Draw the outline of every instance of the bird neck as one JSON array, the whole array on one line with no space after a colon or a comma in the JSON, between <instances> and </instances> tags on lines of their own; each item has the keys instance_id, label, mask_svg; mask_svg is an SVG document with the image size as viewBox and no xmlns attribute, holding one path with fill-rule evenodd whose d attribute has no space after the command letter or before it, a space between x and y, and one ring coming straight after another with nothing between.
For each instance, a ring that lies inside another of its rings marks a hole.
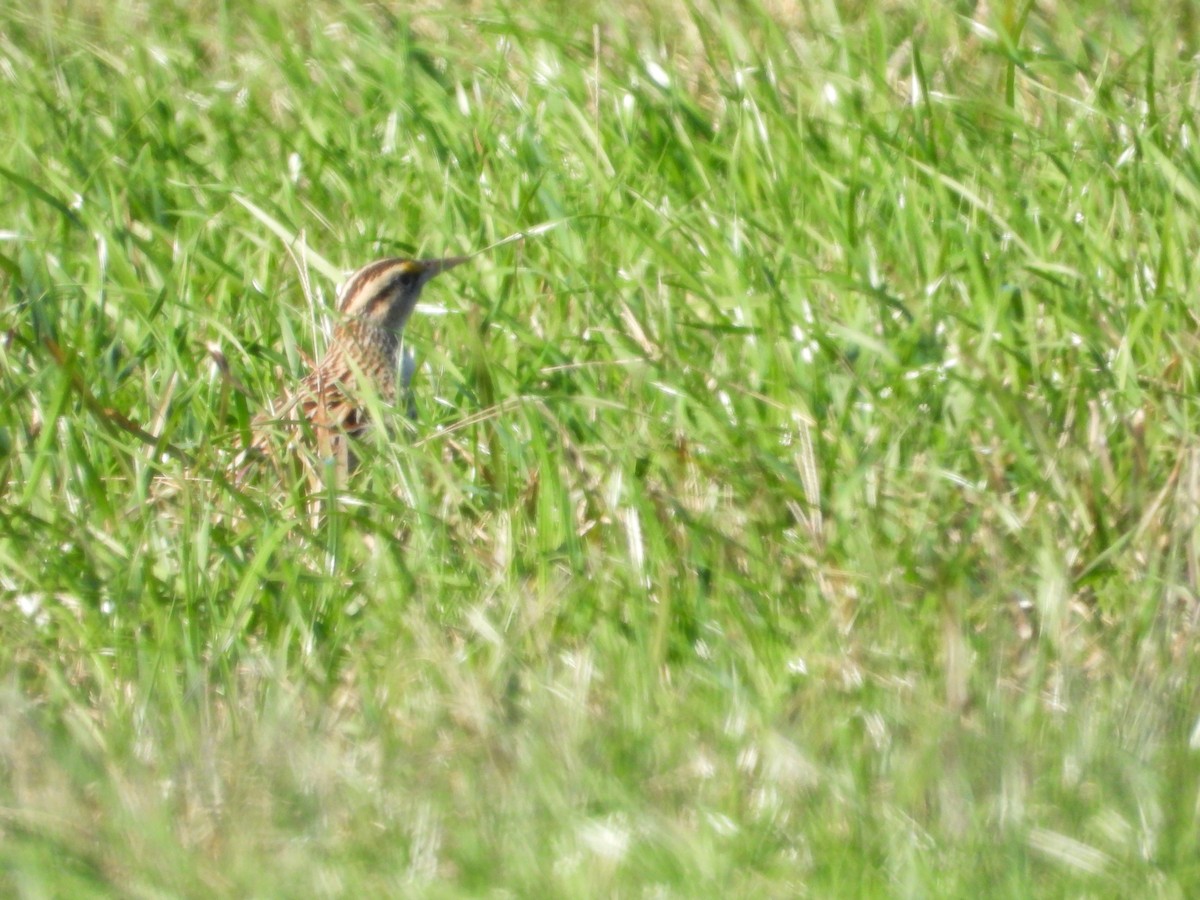
<instances>
[{"instance_id":1,"label":"bird neck","mask_svg":"<svg viewBox=\"0 0 1200 900\"><path fill-rule=\"evenodd\" d=\"M391 356L398 352L400 342L401 332L360 317L352 317L336 328L335 339L351 344L363 352Z\"/></svg>"}]
</instances>

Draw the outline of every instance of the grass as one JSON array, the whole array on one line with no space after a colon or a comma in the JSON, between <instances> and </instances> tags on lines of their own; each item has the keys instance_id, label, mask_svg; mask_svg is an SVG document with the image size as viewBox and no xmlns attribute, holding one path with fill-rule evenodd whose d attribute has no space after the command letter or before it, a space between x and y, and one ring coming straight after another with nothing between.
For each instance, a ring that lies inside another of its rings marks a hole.
<instances>
[{"instance_id":1,"label":"grass","mask_svg":"<svg viewBox=\"0 0 1200 900\"><path fill-rule=\"evenodd\" d=\"M0 336L0 890L19 896L607 895L716 896L1191 896L1199 889L1197 587L1200 495L1195 248L1200 246L1197 20L1191 4L716 4L664 0L642 7L432 5L400 14L373 5L57 4L0 13ZM260 482L235 491L218 478L257 410L323 349L337 272L386 254L465 252L553 223L433 282L407 334L419 357L416 425L370 447L345 493L314 520L297 485ZM245 395L212 362L219 350Z\"/></svg>"}]
</instances>

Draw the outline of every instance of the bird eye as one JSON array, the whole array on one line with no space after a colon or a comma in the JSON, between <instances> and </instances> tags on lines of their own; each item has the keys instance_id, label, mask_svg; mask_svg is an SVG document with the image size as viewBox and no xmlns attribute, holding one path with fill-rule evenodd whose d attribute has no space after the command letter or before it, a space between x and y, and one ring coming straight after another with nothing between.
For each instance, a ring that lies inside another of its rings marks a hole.
<instances>
[{"instance_id":1,"label":"bird eye","mask_svg":"<svg viewBox=\"0 0 1200 900\"><path fill-rule=\"evenodd\" d=\"M416 283L420 273L414 269L406 269L397 276L397 283L402 287L410 287Z\"/></svg>"}]
</instances>

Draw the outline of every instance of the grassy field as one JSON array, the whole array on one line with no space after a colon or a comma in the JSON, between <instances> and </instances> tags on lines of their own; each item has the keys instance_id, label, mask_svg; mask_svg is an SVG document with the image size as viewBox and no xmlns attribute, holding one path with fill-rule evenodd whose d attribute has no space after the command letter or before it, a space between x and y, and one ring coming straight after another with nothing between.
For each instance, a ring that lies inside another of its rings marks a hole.
<instances>
[{"instance_id":1,"label":"grassy field","mask_svg":"<svg viewBox=\"0 0 1200 900\"><path fill-rule=\"evenodd\" d=\"M1200 447L1197 387L1200 220L1200 17L1192 3L725 3L424 5L49 2L0 12L0 894L22 896L1180 897L1200 894ZM256 413L325 348L339 277L380 255L466 253L530 231L432 283L409 329L417 417L368 445L352 481L314 517L299 486L261 478L237 489L222 477Z\"/></svg>"}]
</instances>

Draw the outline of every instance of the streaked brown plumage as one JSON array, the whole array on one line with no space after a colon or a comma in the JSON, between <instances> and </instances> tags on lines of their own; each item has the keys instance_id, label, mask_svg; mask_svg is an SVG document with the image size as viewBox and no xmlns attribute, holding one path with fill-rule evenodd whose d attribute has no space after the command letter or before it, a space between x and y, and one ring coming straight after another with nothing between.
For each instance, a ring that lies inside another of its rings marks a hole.
<instances>
[{"instance_id":1,"label":"streaked brown plumage","mask_svg":"<svg viewBox=\"0 0 1200 900\"><path fill-rule=\"evenodd\" d=\"M317 461L333 461L341 475L354 465L354 456L346 440L360 436L369 425L369 409L373 400L384 406L394 404L399 392L397 373L401 334L424 286L432 277L465 261L466 257L419 260L392 258L369 263L350 278L340 296L339 307L342 317L323 360L269 414L255 419L253 441L238 467L238 481L244 476L250 459L270 454L281 432L287 432L289 452L296 450L296 437L314 436Z\"/></svg>"}]
</instances>

